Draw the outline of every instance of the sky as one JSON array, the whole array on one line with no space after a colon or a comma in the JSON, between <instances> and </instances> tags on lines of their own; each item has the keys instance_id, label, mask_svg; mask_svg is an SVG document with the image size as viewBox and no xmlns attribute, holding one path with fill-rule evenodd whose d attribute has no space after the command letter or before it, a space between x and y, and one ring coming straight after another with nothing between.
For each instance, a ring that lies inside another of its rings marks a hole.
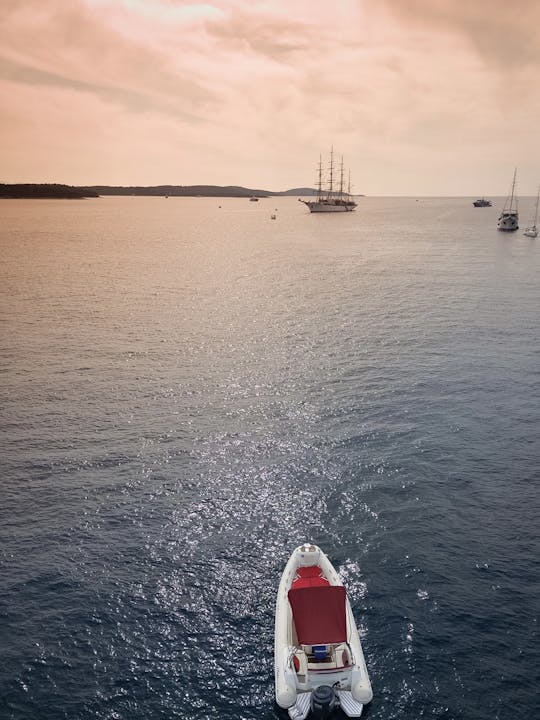
<instances>
[{"instance_id":1,"label":"sky","mask_svg":"<svg viewBox=\"0 0 540 720\"><path fill-rule=\"evenodd\" d=\"M518 193L535 196L540 179L540 0L209 0L201 3L178 0L0 0L0 182L59 182L77 185L215 184L277 190L315 185L320 154L326 165L331 146L350 171L355 192L369 195L502 196L508 192L515 166L518 170Z\"/></svg>"}]
</instances>

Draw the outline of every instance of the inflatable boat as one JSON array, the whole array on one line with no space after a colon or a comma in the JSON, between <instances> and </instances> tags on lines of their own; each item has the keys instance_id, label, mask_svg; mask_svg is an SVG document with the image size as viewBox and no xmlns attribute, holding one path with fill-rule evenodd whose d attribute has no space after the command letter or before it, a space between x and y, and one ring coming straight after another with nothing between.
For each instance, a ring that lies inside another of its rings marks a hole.
<instances>
[{"instance_id":1,"label":"inflatable boat","mask_svg":"<svg viewBox=\"0 0 540 720\"><path fill-rule=\"evenodd\" d=\"M345 589L336 571L323 551L315 545L305 544L294 550L284 570L277 594L275 624L275 695L278 706L287 710L291 720L303 720L310 715L314 718L327 718L339 706L348 717L360 717L364 704L369 703L373 695L358 632Z\"/></svg>"}]
</instances>

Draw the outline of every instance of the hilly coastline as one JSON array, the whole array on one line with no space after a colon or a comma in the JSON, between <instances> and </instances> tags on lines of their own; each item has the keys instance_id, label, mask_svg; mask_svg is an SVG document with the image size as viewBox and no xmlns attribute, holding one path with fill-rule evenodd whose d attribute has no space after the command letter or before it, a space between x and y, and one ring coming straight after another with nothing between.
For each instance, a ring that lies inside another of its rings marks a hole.
<instances>
[{"instance_id":1,"label":"hilly coastline","mask_svg":"<svg viewBox=\"0 0 540 720\"><path fill-rule=\"evenodd\" d=\"M7 199L81 199L87 197L98 197L98 193L88 188L80 188L56 183L52 184L26 184L0 184L0 198Z\"/></svg>"},{"instance_id":2,"label":"hilly coastline","mask_svg":"<svg viewBox=\"0 0 540 720\"><path fill-rule=\"evenodd\" d=\"M223 186L203 185L183 186L161 185L159 186L91 186L87 188L79 188L82 190L86 189L99 195L125 195L148 196L191 197L233 197L246 198L254 196L259 198L277 196L300 195L316 195L316 190L309 188L296 188L278 192L260 189L247 188L240 186Z\"/></svg>"},{"instance_id":3,"label":"hilly coastline","mask_svg":"<svg viewBox=\"0 0 540 720\"><path fill-rule=\"evenodd\" d=\"M26 184L0 184L0 198L23 199L41 198L78 199L112 195L117 196L152 196L175 197L229 197L233 198L293 196L299 195L312 196L317 193L313 188L295 188L278 192L259 189L254 189L237 186L222 186L204 185L182 186L165 185L155 186L70 186L62 184Z\"/></svg>"}]
</instances>

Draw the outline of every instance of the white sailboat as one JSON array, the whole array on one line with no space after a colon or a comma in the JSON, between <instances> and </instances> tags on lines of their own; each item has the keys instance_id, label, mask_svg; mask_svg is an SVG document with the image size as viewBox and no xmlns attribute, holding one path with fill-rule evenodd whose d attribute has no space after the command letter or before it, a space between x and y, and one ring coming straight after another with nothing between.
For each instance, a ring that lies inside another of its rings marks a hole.
<instances>
[{"instance_id":1,"label":"white sailboat","mask_svg":"<svg viewBox=\"0 0 540 720\"><path fill-rule=\"evenodd\" d=\"M352 198L350 191L350 172L349 175L349 182L347 191L345 191L344 184L344 173L343 158L341 159L340 172L339 190L334 190L334 152L332 147L330 154L330 159L327 191L323 190L322 158L320 158L318 169L317 199L314 201L299 200L307 206L312 213L319 212L350 212L356 210L357 204Z\"/></svg>"},{"instance_id":2,"label":"white sailboat","mask_svg":"<svg viewBox=\"0 0 540 720\"><path fill-rule=\"evenodd\" d=\"M538 212L539 201L540 193L540 186L539 186L536 200L534 220L532 225L526 228L524 232L525 236L536 238L538 234L537 226Z\"/></svg>"},{"instance_id":3,"label":"white sailboat","mask_svg":"<svg viewBox=\"0 0 540 720\"><path fill-rule=\"evenodd\" d=\"M516 174L517 168L514 172L511 191L506 201L500 216L499 217L497 226L500 231L511 232L515 231L519 229L518 202L515 193Z\"/></svg>"}]
</instances>

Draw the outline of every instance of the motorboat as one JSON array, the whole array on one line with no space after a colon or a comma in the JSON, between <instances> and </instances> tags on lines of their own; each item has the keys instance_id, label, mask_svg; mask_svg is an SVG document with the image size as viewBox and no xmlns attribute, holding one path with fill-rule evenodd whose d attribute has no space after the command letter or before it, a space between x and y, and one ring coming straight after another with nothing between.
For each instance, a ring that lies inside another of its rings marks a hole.
<instances>
[{"instance_id":1,"label":"motorboat","mask_svg":"<svg viewBox=\"0 0 540 720\"><path fill-rule=\"evenodd\" d=\"M345 589L337 572L324 552L315 544L307 543L295 549L288 561L281 578L276 601L275 630L275 695L278 706L287 710L291 720L303 720L309 716L320 719L326 718L339 706L348 717L361 717L363 706L372 700L373 695L357 627Z\"/></svg>"},{"instance_id":2,"label":"motorboat","mask_svg":"<svg viewBox=\"0 0 540 720\"><path fill-rule=\"evenodd\" d=\"M499 231L512 232L517 231L519 227L518 202L515 194L516 176L516 169L514 172L512 186L502 211L499 217L497 226Z\"/></svg>"},{"instance_id":3,"label":"motorboat","mask_svg":"<svg viewBox=\"0 0 540 720\"><path fill-rule=\"evenodd\" d=\"M483 198L479 198L472 203L476 207L488 207L492 206L492 204L490 200Z\"/></svg>"}]
</instances>

